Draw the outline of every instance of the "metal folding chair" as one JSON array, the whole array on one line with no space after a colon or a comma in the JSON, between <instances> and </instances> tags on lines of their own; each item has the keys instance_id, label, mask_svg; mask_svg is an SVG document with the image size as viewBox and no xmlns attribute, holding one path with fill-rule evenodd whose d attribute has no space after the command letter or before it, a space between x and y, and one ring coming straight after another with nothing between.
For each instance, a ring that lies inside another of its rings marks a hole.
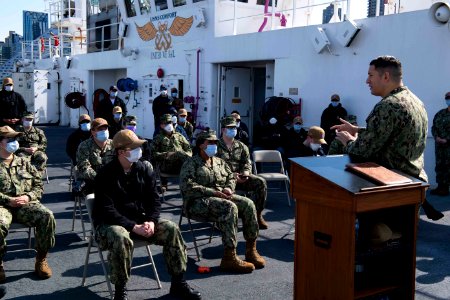
<instances>
[{"instance_id":1,"label":"metal folding chair","mask_svg":"<svg viewBox=\"0 0 450 300\"><path fill-rule=\"evenodd\" d=\"M90 194L85 197L85 202L91 224L91 231L89 239L85 261L82 281L81 285L85 287L85 283L87 274L87 267L89 263L89 258L93 244L97 247L97 251L99 254L100 259L105 278L111 298L113 300L114 295L108 273L106 267L106 263L102 251L99 246L95 239L95 229L93 225L92 218L92 213L93 201L95 201L94 194ZM141 247L145 247L149 258L149 263L135 266L130 269L134 269L146 266L152 266L156 281L159 289L163 288L162 287L156 267L153 258L149 243L145 241L141 240L133 240L135 249Z\"/></svg>"},{"instance_id":2,"label":"metal folding chair","mask_svg":"<svg viewBox=\"0 0 450 300\"><path fill-rule=\"evenodd\" d=\"M263 178L268 182L274 181L275 182L284 182L285 186L285 191L279 191L273 193L286 193L287 198L289 207L291 204L289 190L289 186L290 182L288 177L284 169L283 162L280 152L276 150L257 150L252 153L253 163L253 173ZM277 172L264 172L265 168L264 168L267 163L271 163L271 169L276 168ZM257 171L257 163L261 164L260 165L260 172Z\"/></svg>"},{"instance_id":3,"label":"metal folding chair","mask_svg":"<svg viewBox=\"0 0 450 300\"><path fill-rule=\"evenodd\" d=\"M159 164L158 165L156 162L155 167L156 185L160 188L162 200L165 201L165 188L163 188L161 179L164 178L179 178L179 173L177 174L167 173L161 172L161 170Z\"/></svg>"},{"instance_id":4,"label":"metal folding chair","mask_svg":"<svg viewBox=\"0 0 450 300\"><path fill-rule=\"evenodd\" d=\"M179 222L179 227L181 228L183 217L187 218L189 230L191 232L193 239L194 248L196 252L197 257L197 261L201 261L201 258L199 250L199 246L205 245L211 243L215 226L215 222L212 222L206 219L201 218L193 216L190 216L187 212L185 208L184 199L182 204ZM200 238L196 236L195 231L206 230L210 230L209 236L204 237L200 237ZM193 220L197 223L206 223L209 224L195 229L191 221ZM208 242L200 245L197 243L204 240L208 240ZM191 247L187 250L192 249Z\"/></svg>"},{"instance_id":5,"label":"metal folding chair","mask_svg":"<svg viewBox=\"0 0 450 300\"><path fill-rule=\"evenodd\" d=\"M35 227L28 226L20 223L12 222L9 229L9 234L13 233L22 232L26 233L28 236L28 244L27 242L28 248L26 249L10 250L7 252L13 252L27 250L34 250L32 247L32 238L31 233L32 235L32 228L35 235Z\"/></svg>"}]
</instances>

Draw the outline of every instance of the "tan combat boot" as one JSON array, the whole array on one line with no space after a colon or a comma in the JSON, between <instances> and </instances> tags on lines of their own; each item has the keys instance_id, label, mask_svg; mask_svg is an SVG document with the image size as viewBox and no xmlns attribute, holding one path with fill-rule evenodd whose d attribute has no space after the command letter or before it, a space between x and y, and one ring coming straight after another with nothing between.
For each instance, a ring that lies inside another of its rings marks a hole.
<instances>
[{"instance_id":1,"label":"tan combat boot","mask_svg":"<svg viewBox=\"0 0 450 300\"><path fill-rule=\"evenodd\" d=\"M255 266L251 263L243 261L236 255L236 249L234 248L225 248L224 251L224 255L221 261L220 268L221 270L236 273L251 273L255 268Z\"/></svg>"},{"instance_id":2,"label":"tan combat boot","mask_svg":"<svg viewBox=\"0 0 450 300\"><path fill-rule=\"evenodd\" d=\"M35 271L40 279L47 279L51 277L52 275L52 271L48 264L47 259L47 253L45 252L39 252L39 250L36 256L35 269Z\"/></svg>"},{"instance_id":3,"label":"tan combat boot","mask_svg":"<svg viewBox=\"0 0 450 300\"><path fill-rule=\"evenodd\" d=\"M263 230L264 229L268 229L268 225L262 216L262 212L258 212L257 215L257 220L259 228L259 229Z\"/></svg>"},{"instance_id":4,"label":"tan combat boot","mask_svg":"<svg viewBox=\"0 0 450 300\"><path fill-rule=\"evenodd\" d=\"M264 268L265 264L265 262L264 258L260 256L256 249L256 240L248 240L246 244L246 251L245 255L246 261L251 263L256 267L254 268L259 269Z\"/></svg>"},{"instance_id":5,"label":"tan combat boot","mask_svg":"<svg viewBox=\"0 0 450 300\"><path fill-rule=\"evenodd\" d=\"M4 282L6 279L6 277L4 268L3 261L1 261L0 266L0 282Z\"/></svg>"}]
</instances>

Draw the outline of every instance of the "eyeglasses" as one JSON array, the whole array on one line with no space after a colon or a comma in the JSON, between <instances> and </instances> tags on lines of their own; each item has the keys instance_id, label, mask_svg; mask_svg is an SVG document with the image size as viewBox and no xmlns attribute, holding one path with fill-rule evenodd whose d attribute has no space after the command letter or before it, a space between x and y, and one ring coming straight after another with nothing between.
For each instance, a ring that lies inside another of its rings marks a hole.
<instances>
[{"instance_id":1,"label":"eyeglasses","mask_svg":"<svg viewBox=\"0 0 450 300\"><path fill-rule=\"evenodd\" d=\"M4 86L13 86L13 84L7 84Z\"/></svg>"},{"instance_id":2,"label":"eyeglasses","mask_svg":"<svg viewBox=\"0 0 450 300\"><path fill-rule=\"evenodd\" d=\"M237 119L234 121L239 122L241 121L241 119Z\"/></svg>"},{"instance_id":3,"label":"eyeglasses","mask_svg":"<svg viewBox=\"0 0 450 300\"><path fill-rule=\"evenodd\" d=\"M225 128L230 129L235 129L238 127L234 126L228 126Z\"/></svg>"},{"instance_id":4,"label":"eyeglasses","mask_svg":"<svg viewBox=\"0 0 450 300\"><path fill-rule=\"evenodd\" d=\"M10 138L5 138L7 141L7 143L14 142L16 141L16 138L14 137Z\"/></svg>"},{"instance_id":5,"label":"eyeglasses","mask_svg":"<svg viewBox=\"0 0 450 300\"><path fill-rule=\"evenodd\" d=\"M219 142L216 140L207 140L207 144L211 145L215 145Z\"/></svg>"}]
</instances>

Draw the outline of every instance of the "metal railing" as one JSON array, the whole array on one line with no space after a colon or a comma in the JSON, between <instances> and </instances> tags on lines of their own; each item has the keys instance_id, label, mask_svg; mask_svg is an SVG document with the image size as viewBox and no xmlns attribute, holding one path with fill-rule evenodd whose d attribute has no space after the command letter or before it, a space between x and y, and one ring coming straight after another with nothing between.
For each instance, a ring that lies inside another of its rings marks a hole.
<instances>
[{"instance_id":1,"label":"metal railing","mask_svg":"<svg viewBox=\"0 0 450 300\"><path fill-rule=\"evenodd\" d=\"M272 1L272 6L265 7L264 5L258 5L252 10L245 10L249 13L243 13L242 4L237 1L221 1L220 4L228 6L228 14L219 19L218 26L225 28L232 28L232 30L225 29L217 35L234 35L262 31L305 26L311 25L322 24L323 10L332 4L338 8L334 10L333 14L340 10L340 21L344 21L344 15L350 19L350 10L351 0L332 0L315 4L311 4L298 6L297 1L294 0L291 7L280 8L274 6L275 1Z\"/></svg>"},{"instance_id":2,"label":"metal railing","mask_svg":"<svg viewBox=\"0 0 450 300\"><path fill-rule=\"evenodd\" d=\"M101 52L106 51L115 50L119 49L119 35L118 33L119 23L106 24L108 25L99 26L87 29L87 34L88 38L87 39L88 53L95 52Z\"/></svg>"}]
</instances>

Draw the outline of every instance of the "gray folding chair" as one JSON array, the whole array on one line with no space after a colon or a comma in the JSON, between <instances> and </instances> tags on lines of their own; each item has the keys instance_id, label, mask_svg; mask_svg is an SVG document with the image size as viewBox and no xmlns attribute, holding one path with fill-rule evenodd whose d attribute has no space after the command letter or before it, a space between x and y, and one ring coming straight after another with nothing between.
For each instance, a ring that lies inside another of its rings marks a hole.
<instances>
[{"instance_id":1,"label":"gray folding chair","mask_svg":"<svg viewBox=\"0 0 450 300\"><path fill-rule=\"evenodd\" d=\"M77 214L79 216L82 228L83 234L83 239L87 240L86 239L86 234L84 220L84 216L82 207L82 203L84 199L84 196L80 194L81 195L75 195L74 198L73 216L72 225L72 231L74 231L75 221Z\"/></svg>"},{"instance_id":2,"label":"gray folding chair","mask_svg":"<svg viewBox=\"0 0 450 300\"><path fill-rule=\"evenodd\" d=\"M155 165L155 169L156 183L159 188L160 188L161 192L161 196L163 201L165 201L165 189L163 188L161 179L164 178L179 178L179 173L177 174L173 173L165 173L161 171L160 166L157 162Z\"/></svg>"},{"instance_id":3,"label":"gray folding chair","mask_svg":"<svg viewBox=\"0 0 450 300\"><path fill-rule=\"evenodd\" d=\"M197 257L197 261L201 261L201 258L199 250L199 246L202 246L211 243L215 226L215 222L212 222L206 219L197 217L198 216L192 216L187 213L185 206L184 199L182 207L181 205L181 210L179 222L179 227L181 228L183 217L187 218L189 230L191 232L193 239L194 248L196 252ZM196 236L195 231L201 231L203 230L210 230L209 236L204 237L200 237ZM197 223L204 223L199 227L194 227L191 221L193 220ZM208 240L208 242L203 244L198 243L205 240ZM187 249L189 250L193 248L192 247Z\"/></svg>"},{"instance_id":4,"label":"gray folding chair","mask_svg":"<svg viewBox=\"0 0 450 300\"><path fill-rule=\"evenodd\" d=\"M13 252L27 250L34 250L32 247L32 229L34 234L35 234L35 227L28 226L20 223L12 222L9 229L9 234L13 233L22 232L27 234L28 236L28 244L27 242L28 247L27 249L9 250L7 251L9 252Z\"/></svg>"},{"instance_id":5,"label":"gray folding chair","mask_svg":"<svg viewBox=\"0 0 450 300\"><path fill-rule=\"evenodd\" d=\"M286 193L287 198L289 207L291 204L289 190L289 186L290 182L288 177L284 169L283 162L280 152L276 150L257 150L252 153L253 163L253 173L263 178L268 182L284 182L285 188L285 192L281 189L277 192L272 193ZM263 171L267 168L266 164L270 163L270 172ZM260 172L258 172L257 167L258 162L260 168Z\"/></svg>"},{"instance_id":6,"label":"gray folding chair","mask_svg":"<svg viewBox=\"0 0 450 300\"><path fill-rule=\"evenodd\" d=\"M85 202L91 224L91 233L89 237L88 247L87 250L84 267L82 283L81 285L85 287L85 283L87 274L87 267L89 262L89 258L93 244L97 247L97 251L99 255L102 267L110 295L113 300L114 295L108 273L106 267L105 259L104 259L102 251L99 246L95 239L95 229L93 225L92 218L92 212L93 202L95 198L94 194L90 194L85 197ZM156 267L153 258L149 243L145 241L141 240L133 240L135 249L141 247L145 247L149 258L149 263L135 266L130 269L134 269L146 266L152 266L156 281L159 289L163 288L162 287Z\"/></svg>"}]
</instances>

